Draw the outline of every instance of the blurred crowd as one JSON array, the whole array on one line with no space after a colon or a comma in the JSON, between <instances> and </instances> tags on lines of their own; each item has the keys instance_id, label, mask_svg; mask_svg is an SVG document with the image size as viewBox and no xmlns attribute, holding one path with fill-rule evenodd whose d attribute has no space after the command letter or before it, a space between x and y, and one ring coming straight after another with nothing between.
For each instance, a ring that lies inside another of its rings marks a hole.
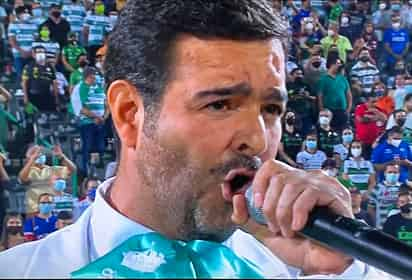
<instances>
[{"instance_id":1,"label":"blurred crowd","mask_svg":"<svg viewBox=\"0 0 412 280\"><path fill-rule=\"evenodd\" d=\"M289 33L284 42L287 60L287 110L282 119L283 132L277 159L295 167L307 170L323 170L329 176L334 177L350 190L352 197L352 208L356 218L380 229L412 246L412 56L409 50L412 31L412 0L303 0L287 1L273 0L273 7L288 24ZM78 0L0 1L0 152L0 199L4 202L0 208L0 221L3 220L1 247L6 249L21 243L39 239L77 220L88 206L93 203L97 186L116 173L117 143L105 97L104 64L107 38L115 26L118 15L126 1ZM13 169L18 154L21 158L21 165Z\"/></svg>"}]
</instances>

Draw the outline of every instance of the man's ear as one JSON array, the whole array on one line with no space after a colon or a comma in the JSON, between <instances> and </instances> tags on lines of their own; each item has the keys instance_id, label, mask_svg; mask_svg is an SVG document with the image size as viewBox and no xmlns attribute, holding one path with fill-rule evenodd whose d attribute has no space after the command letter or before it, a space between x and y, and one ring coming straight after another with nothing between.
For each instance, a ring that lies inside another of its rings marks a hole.
<instances>
[{"instance_id":1,"label":"man's ear","mask_svg":"<svg viewBox=\"0 0 412 280\"><path fill-rule=\"evenodd\" d=\"M108 97L108 103L112 116L113 122L123 147L135 149L138 145L139 138L142 132L144 117L144 110L142 97L136 88L126 80L117 80L110 85L107 95Z\"/></svg>"}]
</instances>

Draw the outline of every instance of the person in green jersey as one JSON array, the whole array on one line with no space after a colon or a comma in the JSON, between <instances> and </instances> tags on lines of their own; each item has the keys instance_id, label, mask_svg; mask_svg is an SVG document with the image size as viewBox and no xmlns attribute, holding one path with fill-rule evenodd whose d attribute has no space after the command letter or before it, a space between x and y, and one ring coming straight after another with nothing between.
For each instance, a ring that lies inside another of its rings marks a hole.
<instances>
[{"instance_id":1,"label":"person in green jersey","mask_svg":"<svg viewBox=\"0 0 412 280\"><path fill-rule=\"evenodd\" d=\"M338 21L343 11L343 9L342 5L341 5L339 0L332 0L330 1L331 9L329 15L329 21Z\"/></svg>"},{"instance_id":2,"label":"person in green jersey","mask_svg":"<svg viewBox=\"0 0 412 280\"><path fill-rule=\"evenodd\" d=\"M72 32L68 34L68 44L67 46L63 48L63 53L62 60L65 68L70 74L73 73L79 68L78 59L81 54L85 54L87 53L85 48L84 48L78 44L78 37L76 33Z\"/></svg>"}]
</instances>

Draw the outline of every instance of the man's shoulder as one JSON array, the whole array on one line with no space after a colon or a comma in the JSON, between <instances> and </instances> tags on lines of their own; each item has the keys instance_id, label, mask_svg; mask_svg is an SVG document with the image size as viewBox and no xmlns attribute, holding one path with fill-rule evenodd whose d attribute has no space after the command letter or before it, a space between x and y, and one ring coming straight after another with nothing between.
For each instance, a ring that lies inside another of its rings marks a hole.
<instances>
[{"instance_id":1,"label":"man's shoulder","mask_svg":"<svg viewBox=\"0 0 412 280\"><path fill-rule=\"evenodd\" d=\"M88 263L88 249L87 226L90 218L89 214L85 214L74 224L51 234L41 240L22 244L22 245L15 247L0 254L0 262L2 265L0 272L0 277L36 278L40 277L55 278L68 278L71 272L80 268Z\"/></svg>"}]
</instances>

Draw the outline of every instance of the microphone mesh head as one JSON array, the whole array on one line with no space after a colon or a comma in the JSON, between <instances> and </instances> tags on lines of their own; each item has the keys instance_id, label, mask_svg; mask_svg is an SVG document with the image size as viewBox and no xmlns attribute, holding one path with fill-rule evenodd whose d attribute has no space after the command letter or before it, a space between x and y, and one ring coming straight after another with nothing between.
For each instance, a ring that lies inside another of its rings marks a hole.
<instances>
[{"instance_id":1,"label":"microphone mesh head","mask_svg":"<svg viewBox=\"0 0 412 280\"><path fill-rule=\"evenodd\" d=\"M253 188L249 187L246 192L245 194L248 210L250 217L259 224L266 225L267 223L262 210L261 208L255 208L254 205L254 199L252 189Z\"/></svg>"}]
</instances>

